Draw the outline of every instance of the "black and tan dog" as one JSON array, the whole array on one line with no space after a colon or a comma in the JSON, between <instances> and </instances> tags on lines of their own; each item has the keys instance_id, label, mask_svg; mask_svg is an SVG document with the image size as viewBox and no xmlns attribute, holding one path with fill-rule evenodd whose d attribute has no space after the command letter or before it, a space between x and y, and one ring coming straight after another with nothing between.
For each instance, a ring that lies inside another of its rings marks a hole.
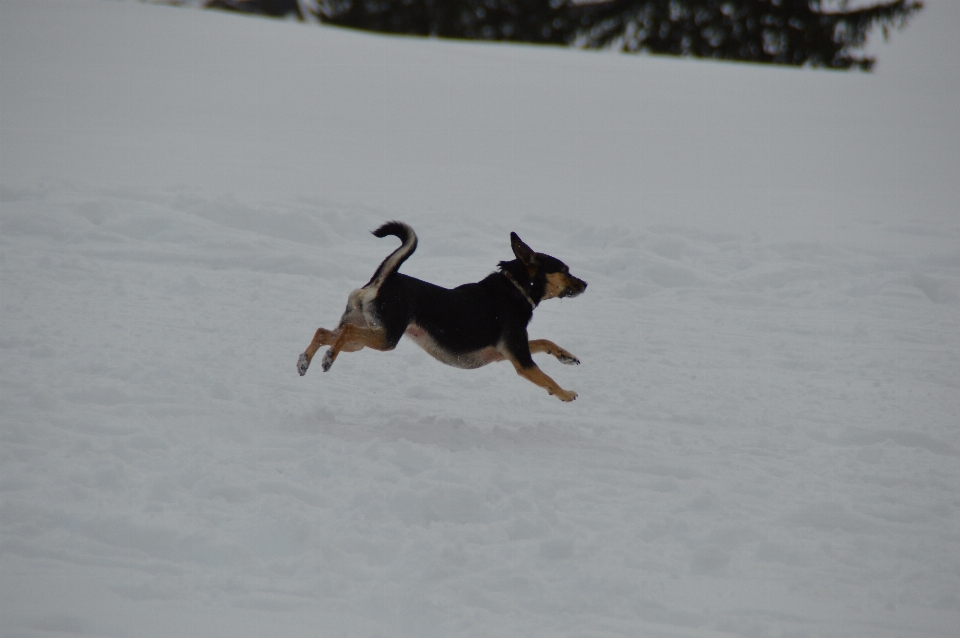
<instances>
[{"instance_id":1,"label":"black and tan dog","mask_svg":"<svg viewBox=\"0 0 960 638\"><path fill-rule=\"evenodd\" d=\"M392 350L405 333L440 362L460 368L477 368L492 362L509 360L520 375L564 401L573 401L578 394L563 389L534 363L531 353L546 352L566 364L580 364L575 356L548 340L528 340L527 326L537 305L545 299L577 296L586 289L588 283L571 275L568 266L554 257L533 251L511 232L511 244L516 260L500 262L499 270L479 282L448 289L398 273L398 268L416 250L417 238L412 228L394 220L383 225L372 233L381 238L391 235L399 237L403 244L384 260L368 283L350 294L345 311L335 331L319 328L305 352L300 355L297 368L301 376L305 374L314 356L321 346L330 346L322 360L322 370L328 371L341 351L356 351L366 347L381 351Z\"/></svg>"}]
</instances>

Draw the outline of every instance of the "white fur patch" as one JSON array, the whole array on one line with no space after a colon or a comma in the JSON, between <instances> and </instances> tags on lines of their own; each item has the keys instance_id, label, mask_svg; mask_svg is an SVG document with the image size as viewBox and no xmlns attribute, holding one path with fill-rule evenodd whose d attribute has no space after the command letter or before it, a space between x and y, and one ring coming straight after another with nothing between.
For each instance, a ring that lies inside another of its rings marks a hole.
<instances>
[{"instance_id":1,"label":"white fur patch","mask_svg":"<svg viewBox=\"0 0 960 638\"><path fill-rule=\"evenodd\" d=\"M493 362L504 360L503 356L496 347L488 347L465 353L453 353L446 350L439 345L428 332L413 322L408 327L405 334L428 353L442 363L455 367L466 369L478 368Z\"/></svg>"}]
</instances>

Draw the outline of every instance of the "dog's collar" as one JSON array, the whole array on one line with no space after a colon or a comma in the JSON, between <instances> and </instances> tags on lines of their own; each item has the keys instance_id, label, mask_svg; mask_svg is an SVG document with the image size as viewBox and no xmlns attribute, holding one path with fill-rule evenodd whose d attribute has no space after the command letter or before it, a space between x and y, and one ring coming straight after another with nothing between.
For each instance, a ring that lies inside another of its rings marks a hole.
<instances>
[{"instance_id":1,"label":"dog's collar","mask_svg":"<svg viewBox=\"0 0 960 638\"><path fill-rule=\"evenodd\" d=\"M509 271L504 270L500 272L517 288L517 290L521 293L531 306L534 310L537 306L537 304L529 294L517 280L508 272Z\"/></svg>"}]
</instances>

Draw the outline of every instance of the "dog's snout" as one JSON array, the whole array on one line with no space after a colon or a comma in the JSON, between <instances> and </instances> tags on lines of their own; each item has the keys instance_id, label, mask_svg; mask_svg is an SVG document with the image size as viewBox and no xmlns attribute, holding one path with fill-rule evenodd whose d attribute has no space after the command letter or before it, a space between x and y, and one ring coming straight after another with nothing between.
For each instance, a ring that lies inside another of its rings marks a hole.
<instances>
[{"instance_id":1,"label":"dog's snout","mask_svg":"<svg viewBox=\"0 0 960 638\"><path fill-rule=\"evenodd\" d=\"M560 296L563 297L574 297L583 293L587 286L587 282L568 274L567 281L568 285Z\"/></svg>"}]
</instances>

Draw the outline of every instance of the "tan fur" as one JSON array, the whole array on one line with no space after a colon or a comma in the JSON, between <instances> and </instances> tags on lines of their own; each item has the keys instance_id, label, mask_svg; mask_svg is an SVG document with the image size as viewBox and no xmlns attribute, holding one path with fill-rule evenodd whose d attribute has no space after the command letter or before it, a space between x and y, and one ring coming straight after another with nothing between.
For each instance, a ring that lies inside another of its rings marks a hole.
<instances>
[{"instance_id":1,"label":"tan fur","mask_svg":"<svg viewBox=\"0 0 960 638\"><path fill-rule=\"evenodd\" d=\"M550 377L546 374L535 364L528 367L524 367L510 354L509 350L505 349L500 350L505 359L509 360L514 366L519 375L538 386L543 388L551 395L557 396L561 400L567 402L573 401L577 396L576 392L564 390Z\"/></svg>"},{"instance_id":2,"label":"tan fur","mask_svg":"<svg viewBox=\"0 0 960 638\"><path fill-rule=\"evenodd\" d=\"M566 277L563 273L550 273L546 275L546 285L543 300L559 297L562 292L568 288L568 281Z\"/></svg>"},{"instance_id":3,"label":"tan fur","mask_svg":"<svg viewBox=\"0 0 960 638\"><path fill-rule=\"evenodd\" d=\"M358 340L356 329L365 329L353 324L345 324L340 326L337 330L331 331L321 327L317 330L313 339L305 351L308 365L318 350L324 346L332 346L336 344L340 337L346 334L346 338L337 350L337 354L341 351L354 352L361 350L364 347L372 347L375 349L380 349L369 343L365 342L362 338ZM349 325L350 330L346 331L343 330Z\"/></svg>"},{"instance_id":4,"label":"tan fur","mask_svg":"<svg viewBox=\"0 0 960 638\"><path fill-rule=\"evenodd\" d=\"M538 366L534 365L527 368L522 368L518 364L514 363L516 370L520 376L545 389L549 394L557 396L561 400L567 402L573 401L577 396L576 392L564 390L550 377L543 372Z\"/></svg>"},{"instance_id":5,"label":"tan fur","mask_svg":"<svg viewBox=\"0 0 960 638\"><path fill-rule=\"evenodd\" d=\"M529 340L529 347L531 354L542 353L547 353L563 362L580 362L573 354L559 346L553 342L545 339Z\"/></svg>"},{"instance_id":6,"label":"tan fur","mask_svg":"<svg viewBox=\"0 0 960 638\"><path fill-rule=\"evenodd\" d=\"M333 363L340 352L345 350L349 352L360 350L364 347L369 347L375 350L382 351L392 350L386 344L386 337L383 331L377 328L365 327L348 323L337 329L340 333L335 340L325 358L327 367Z\"/></svg>"}]
</instances>

